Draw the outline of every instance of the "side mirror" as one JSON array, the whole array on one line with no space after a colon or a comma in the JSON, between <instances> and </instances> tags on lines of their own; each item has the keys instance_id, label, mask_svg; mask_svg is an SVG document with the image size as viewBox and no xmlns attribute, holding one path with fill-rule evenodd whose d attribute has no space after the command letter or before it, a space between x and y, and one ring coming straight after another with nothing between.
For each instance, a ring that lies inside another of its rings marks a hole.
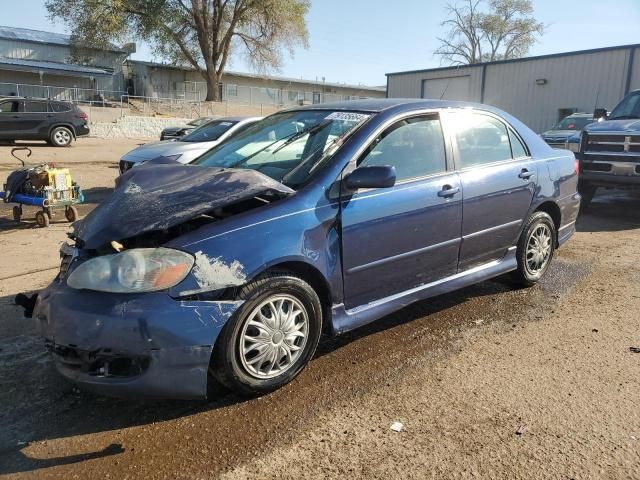
<instances>
[{"instance_id":1,"label":"side mirror","mask_svg":"<svg viewBox=\"0 0 640 480\"><path fill-rule=\"evenodd\" d=\"M396 176L395 167L391 166L363 166L352 171L345 179L345 184L348 189L353 190L364 188L388 188L394 186L396 181Z\"/></svg>"},{"instance_id":2,"label":"side mirror","mask_svg":"<svg viewBox=\"0 0 640 480\"><path fill-rule=\"evenodd\" d=\"M594 120L599 121L600 119L604 119L606 120L608 115L606 109L604 108L596 108L593 114Z\"/></svg>"}]
</instances>

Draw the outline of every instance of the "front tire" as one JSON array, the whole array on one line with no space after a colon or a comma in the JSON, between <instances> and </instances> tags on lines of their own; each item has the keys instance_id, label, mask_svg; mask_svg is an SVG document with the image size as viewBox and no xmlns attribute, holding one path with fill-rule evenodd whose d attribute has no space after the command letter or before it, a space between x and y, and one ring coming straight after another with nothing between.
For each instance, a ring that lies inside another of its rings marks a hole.
<instances>
[{"instance_id":1,"label":"front tire","mask_svg":"<svg viewBox=\"0 0 640 480\"><path fill-rule=\"evenodd\" d=\"M512 274L513 280L518 284L527 287L533 286L540 281L548 269L554 255L557 238L556 228L552 218L545 212L538 211L533 213L528 219L519 240L516 253L518 268Z\"/></svg>"},{"instance_id":2,"label":"front tire","mask_svg":"<svg viewBox=\"0 0 640 480\"><path fill-rule=\"evenodd\" d=\"M66 147L70 145L73 139L73 134L69 128L65 127L57 127L52 130L49 140L51 144L56 147Z\"/></svg>"},{"instance_id":3,"label":"front tire","mask_svg":"<svg viewBox=\"0 0 640 480\"><path fill-rule=\"evenodd\" d=\"M217 342L212 359L212 373L220 383L241 394L252 396L268 393L281 387L295 378L313 357L322 331L322 307L317 294L304 280L292 274L282 272L268 274L257 279L242 288L237 298L245 301L224 327Z\"/></svg>"}]
</instances>

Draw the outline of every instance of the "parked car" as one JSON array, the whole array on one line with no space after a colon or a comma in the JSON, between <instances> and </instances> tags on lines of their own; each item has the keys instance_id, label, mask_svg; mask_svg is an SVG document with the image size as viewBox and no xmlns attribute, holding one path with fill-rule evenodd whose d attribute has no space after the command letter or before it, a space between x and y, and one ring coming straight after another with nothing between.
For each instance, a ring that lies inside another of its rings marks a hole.
<instances>
[{"instance_id":1,"label":"parked car","mask_svg":"<svg viewBox=\"0 0 640 480\"><path fill-rule=\"evenodd\" d=\"M132 167L159 157L164 157L183 164L189 163L207 151L260 120L260 117L227 117L211 121L200 126L187 135L177 140L168 140L150 143L142 145L124 155L119 162L120 173L124 173Z\"/></svg>"},{"instance_id":2,"label":"parked car","mask_svg":"<svg viewBox=\"0 0 640 480\"><path fill-rule=\"evenodd\" d=\"M160 136L160 141L164 140L177 139L186 135L198 127L213 120L220 118L219 116L211 116L207 117L202 117L189 121L185 126L179 127L170 127L163 129Z\"/></svg>"},{"instance_id":3,"label":"parked car","mask_svg":"<svg viewBox=\"0 0 640 480\"><path fill-rule=\"evenodd\" d=\"M14 141L19 140L45 140L54 146L61 147L69 146L76 137L89 135L88 116L77 106L68 102L53 100L15 97L0 99L0 140Z\"/></svg>"},{"instance_id":4,"label":"parked car","mask_svg":"<svg viewBox=\"0 0 640 480\"><path fill-rule=\"evenodd\" d=\"M640 90L630 92L608 115L606 109L596 109L593 116L601 121L586 126L580 135L576 135L568 139L567 147L575 153L581 164L581 171L579 189L582 195L584 205L588 205L593 198L598 188L632 188L636 189L640 187Z\"/></svg>"},{"instance_id":5,"label":"parked car","mask_svg":"<svg viewBox=\"0 0 640 480\"><path fill-rule=\"evenodd\" d=\"M580 131L588 125L596 121L593 116L593 114L583 113L576 113L566 117L551 129L541 134L541 136L552 148L566 148L566 144L569 137Z\"/></svg>"},{"instance_id":6,"label":"parked car","mask_svg":"<svg viewBox=\"0 0 640 480\"><path fill-rule=\"evenodd\" d=\"M63 245L60 272L52 284L38 295L34 313L61 374L87 389L116 396L196 398L205 397L209 375L245 395L269 392L291 381L312 358L322 332L340 335L415 302L510 272L517 284L531 286L545 276L557 248L573 236L580 200L574 154L552 149L520 121L494 107L448 101L379 99L310 106L276 113L206 153L190 166L162 160L137 167L121 176L112 195L73 228L72 243Z\"/></svg>"}]
</instances>

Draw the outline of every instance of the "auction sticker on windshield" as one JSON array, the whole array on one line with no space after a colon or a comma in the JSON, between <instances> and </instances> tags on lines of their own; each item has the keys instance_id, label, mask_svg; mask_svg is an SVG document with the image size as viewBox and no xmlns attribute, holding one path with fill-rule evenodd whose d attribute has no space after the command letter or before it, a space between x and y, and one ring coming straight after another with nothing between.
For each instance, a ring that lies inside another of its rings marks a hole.
<instances>
[{"instance_id":1,"label":"auction sticker on windshield","mask_svg":"<svg viewBox=\"0 0 640 480\"><path fill-rule=\"evenodd\" d=\"M370 117L370 114L357 113L353 112L334 112L326 117L326 120L346 121L353 122L358 122L358 123L367 119Z\"/></svg>"}]
</instances>

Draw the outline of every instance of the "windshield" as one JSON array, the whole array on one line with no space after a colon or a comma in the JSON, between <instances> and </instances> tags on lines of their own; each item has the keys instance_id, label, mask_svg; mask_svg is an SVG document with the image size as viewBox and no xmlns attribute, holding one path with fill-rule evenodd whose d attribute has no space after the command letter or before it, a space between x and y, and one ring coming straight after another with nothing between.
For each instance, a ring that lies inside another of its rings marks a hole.
<instances>
[{"instance_id":1,"label":"windshield","mask_svg":"<svg viewBox=\"0 0 640 480\"><path fill-rule=\"evenodd\" d=\"M217 140L233 126L238 122L232 121L214 121L205 124L197 128L187 135L183 137L180 141L185 142L208 142Z\"/></svg>"},{"instance_id":2,"label":"windshield","mask_svg":"<svg viewBox=\"0 0 640 480\"><path fill-rule=\"evenodd\" d=\"M591 118L587 117L565 117L555 128L555 130L573 130L580 131L589 124L595 121Z\"/></svg>"},{"instance_id":3,"label":"windshield","mask_svg":"<svg viewBox=\"0 0 640 480\"><path fill-rule=\"evenodd\" d=\"M331 156L346 137L354 128L368 119L371 115L354 112L338 112L323 110L301 110L275 114L257 123L236 137L214 148L197 159L194 164L211 167L251 169L258 171L293 188L305 183L325 160Z\"/></svg>"},{"instance_id":4,"label":"windshield","mask_svg":"<svg viewBox=\"0 0 640 480\"><path fill-rule=\"evenodd\" d=\"M622 119L629 119L640 118L640 92L634 92L623 99L614 109L611 113L609 120Z\"/></svg>"}]
</instances>

